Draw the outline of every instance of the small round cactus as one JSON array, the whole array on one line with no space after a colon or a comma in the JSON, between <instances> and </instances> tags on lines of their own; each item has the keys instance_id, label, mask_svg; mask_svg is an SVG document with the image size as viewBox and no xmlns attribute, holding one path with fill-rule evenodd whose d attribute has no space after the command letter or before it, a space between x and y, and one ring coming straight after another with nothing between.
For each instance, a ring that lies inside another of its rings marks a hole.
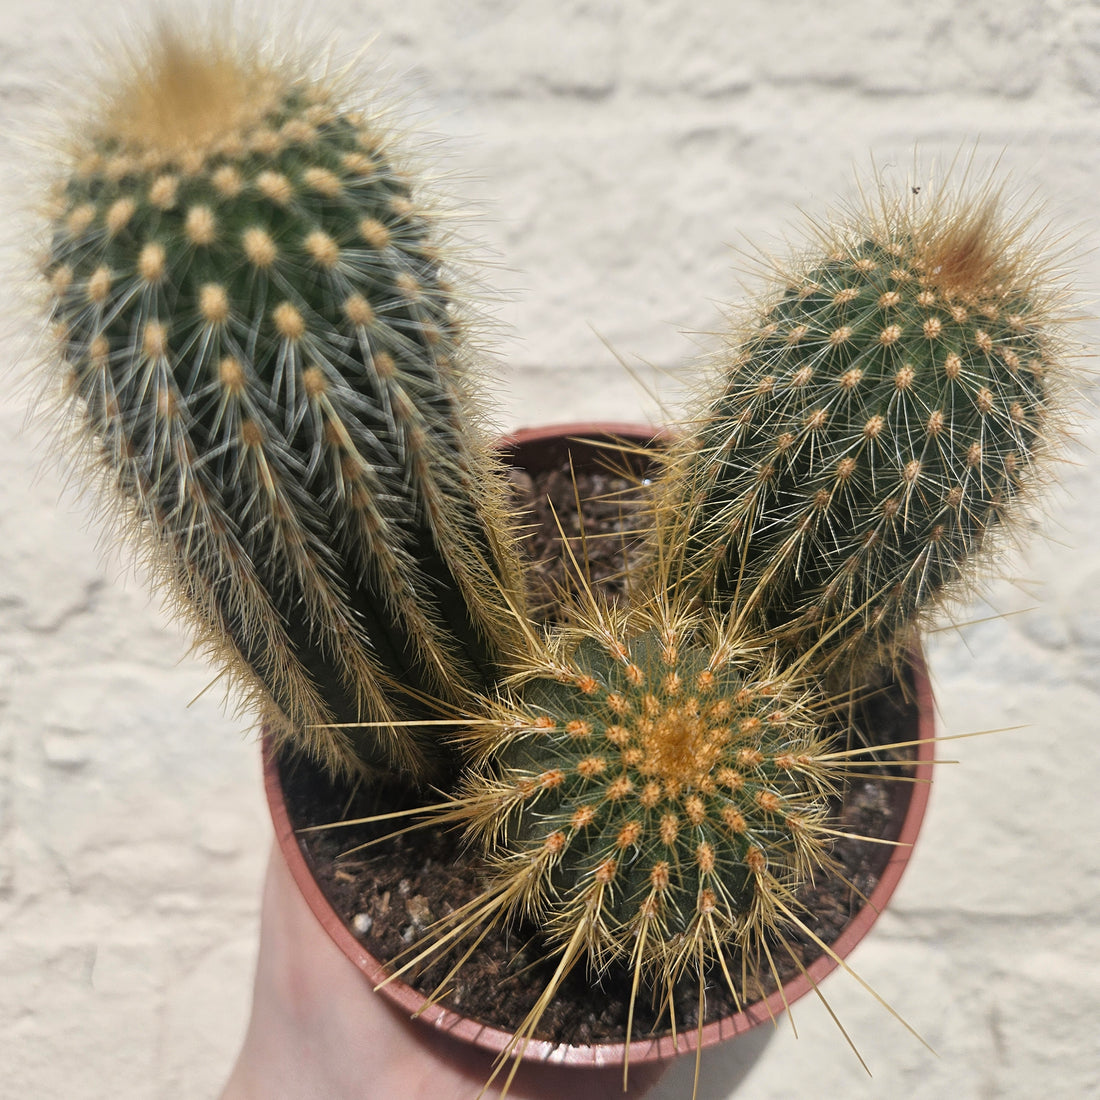
<instances>
[{"instance_id":1,"label":"small round cactus","mask_svg":"<svg viewBox=\"0 0 1100 1100\"><path fill-rule=\"evenodd\" d=\"M720 390L689 423L689 439L673 454L658 517L673 588L736 614L752 613L763 630L783 632L793 651L821 647L833 658L868 659L909 643L909 626L972 577L966 568L1041 476L1041 461L1058 437L1058 397L1066 372L1056 310L1059 291L1048 264L1019 223L999 216L995 194L955 195L883 197L874 210L859 210L821 233L812 258L797 261L782 273L783 285L752 327L735 335L723 360Z\"/></svg>"},{"instance_id":2,"label":"small round cactus","mask_svg":"<svg viewBox=\"0 0 1100 1100\"><path fill-rule=\"evenodd\" d=\"M635 980L668 992L685 971L700 976L714 963L728 973L727 958L737 947L750 953L763 947L765 933L788 926L797 910L796 891L829 863L828 796L841 785L847 764L829 755L826 707L804 684L777 670L769 650L739 641L711 618L668 610L660 600L630 612L596 608L520 674L479 735L480 761L443 817L461 822L486 851L495 875L483 895L449 921L453 926L489 915L522 914L537 924L561 953L560 976L584 956L598 969L615 962L634 970ZM551 987L538 1002L543 1007L554 994ZM746 993L729 981L735 998Z\"/></svg>"},{"instance_id":3,"label":"small round cactus","mask_svg":"<svg viewBox=\"0 0 1100 1100\"><path fill-rule=\"evenodd\" d=\"M427 778L448 752L413 726L386 723L425 712L425 698L455 705L490 685L521 635L505 607L523 605L499 478L472 405L464 324L452 301L434 218L401 165L379 117L354 110L341 86L314 81L293 66L207 44L194 46L167 30L127 80L108 93L72 144L68 177L58 186L45 274L71 403L82 439L103 462L119 511L134 519L164 585L279 734L321 757L335 770L381 769ZM375 723L371 729L336 728L340 723Z\"/></svg>"}]
</instances>

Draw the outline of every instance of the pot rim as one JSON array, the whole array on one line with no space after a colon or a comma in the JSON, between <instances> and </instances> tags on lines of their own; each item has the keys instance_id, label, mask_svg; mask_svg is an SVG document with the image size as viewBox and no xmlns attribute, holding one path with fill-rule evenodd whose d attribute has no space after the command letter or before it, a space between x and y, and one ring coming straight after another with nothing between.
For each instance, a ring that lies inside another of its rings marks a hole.
<instances>
[{"instance_id":1,"label":"pot rim","mask_svg":"<svg viewBox=\"0 0 1100 1100\"><path fill-rule=\"evenodd\" d=\"M928 806L935 753L934 701L924 657L918 650L909 655L917 713L917 752L914 781L906 785L911 793L894 848L873 891L829 948L841 959L845 959L870 930L896 890L908 864ZM287 865L306 902L331 939L377 988L389 975L385 963L369 953L338 916L316 882L288 815L272 739L265 729L262 742L265 790L277 841ZM815 989L822 978L840 966L832 956L825 954L765 999L702 1027L654 1037L630 1038L629 1060L632 1065L665 1060L722 1042L763 1023L773 1022L797 1000ZM425 996L397 978L377 989L388 1001L429 1026L488 1051L500 1054L514 1042L511 1032L468 1018L441 1004L428 1004ZM514 431L501 439L502 448L554 439L613 438L642 443L661 437L665 432L641 425L610 422L580 422ZM621 1064L627 1052L625 1042L573 1045L532 1039L522 1046L522 1060L595 1067Z\"/></svg>"}]
</instances>

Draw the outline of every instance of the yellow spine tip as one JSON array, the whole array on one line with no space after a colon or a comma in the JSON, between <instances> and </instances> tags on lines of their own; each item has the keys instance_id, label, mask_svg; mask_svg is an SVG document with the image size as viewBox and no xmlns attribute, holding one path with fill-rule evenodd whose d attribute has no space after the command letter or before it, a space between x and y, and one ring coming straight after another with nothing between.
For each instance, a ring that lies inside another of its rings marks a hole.
<instances>
[{"instance_id":1,"label":"yellow spine tip","mask_svg":"<svg viewBox=\"0 0 1100 1100\"><path fill-rule=\"evenodd\" d=\"M280 129L280 136L285 142L294 144L305 145L313 144L318 139L318 131L312 123L300 118L292 118L285 122Z\"/></svg>"},{"instance_id":2,"label":"yellow spine tip","mask_svg":"<svg viewBox=\"0 0 1100 1100\"><path fill-rule=\"evenodd\" d=\"M326 394L328 390L328 382L323 371L319 366L314 365L307 368L302 375L303 387L307 395L312 401Z\"/></svg>"},{"instance_id":3,"label":"yellow spine tip","mask_svg":"<svg viewBox=\"0 0 1100 1100\"><path fill-rule=\"evenodd\" d=\"M397 371L397 365L394 357L387 352L379 352L374 355L373 360L375 371L379 378L388 381L392 380L396 377Z\"/></svg>"},{"instance_id":4,"label":"yellow spine tip","mask_svg":"<svg viewBox=\"0 0 1100 1100\"><path fill-rule=\"evenodd\" d=\"M422 296L422 289L420 284L410 273L404 272L397 276L395 282L398 288L404 296L411 301L416 301Z\"/></svg>"},{"instance_id":5,"label":"yellow spine tip","mask_svg":"<svg viewBox=\"0 0 1100 1100\"><path fill-rule=\"evenodd\" d=\"M266 231L256 226L245 231L242 239L245 253L248 259L254 266L262 269L271 267L277 258L278 252L274 241Z\"/></svg>"},{"instance_id":6,"label":"yellow spine tip","mask_svg":"<svg viewBox=\"0 0 1100 1100\"><path fill-rule=\"evenodd\" d=\"M205 205L197 205L190 208L185 218L185 232L190 242L197 246L206 246L212 244L216 237L216 219L211 209Z\"/></svg>"},{"instance_id":7,"label":"yellow spine tip","mask_svg":"<svg viewBox=\"0 0 1100 1100\"><path fill-rule=\"evenodd\" d=\"M354 294L345 300L342 307L344 314L351 323L356 326L368 327L372 325L375 319L375 312L367 300L362 294Z\"/></svg>"},{"instance_id":8,"label":"yellow spine tip","mask_svg":"<svg viewBox=\"0 0 1100 1100\"><path fill-rule=\"evenodd\" d=\"M163 278L166 267L166 254L163 246L156 242L149 242L142 248L138 261L138 271L142 279L147 283L158 282Z\"/></svg>"},{"instance_id":9,"label":"yellow spine tip","mask_svg":"<svg viewBox=\"0 0 1100 1100\"><path fill-rule=\"evenodd\" d=\"M151 204L159 209L166 210L172 209L177 204L179 181L177 176L166 174L158 177L150 187L148 196Z\"/></svg>"},{"instance_id":10,"label":"yellow spine tip","mask_svg":"<svg viewBox=\"0 0 1100 1100\"><path fill-rule=\"evenodd\" d=\"M225 357L219 362L218 371L219 380L224 388L231 394L238 395L244 391L246 383L246 376L240 361L233 357Z\"/></svg>"},{"instance_id":11,"label":"yellow spine tip","mask_svg":"<svg viewBox=\"0 0 1100 1100\"><path fill-rule=\"evenodd\" d=\"M320 266L330 269L336 266L340 259L340 249L336 241L328 234L320 230L315 230L307 236L304 243L306 250L314 261Z\"/></svg>"},{"instance_id":12,"label":"yellow spine tip","mask_svg":"<svg viewBox=\"0 0 1100 1100\"><path fill-rule=\"evenodd\" d=\"M95 218L96 209L90 202L78 206L71 211L66 219L66 228L72 236L82 235L91 225Z\"/></svg>"},{"instance_id":13,"label":"yellow spine tip","mask_svg":"<svg viewBox=\"0 0 1100 1100\"><path fill-rule=\"evenodd\" d=\"M242 177L239 171L231 165L223 165L213 173L212 182L218 193L224 198L235 198L242 190L244 185Z\"/></svg>"},{"instance_id":14,"label":"yellow spine tip","mask_svg":"<svg viewBox=\"0 0 1100 1100\"><path fill-rule=\"evenodd\" d=\"M108 210L105 221L110 236L116 236L131 220L136 210L136 204L132 198L124 197L115 201Z\"/></svg>"},{"instance_id":15,"label":"yellow spine tip","mask_svg":"<svg viewBox=\"0 0 1100 1100\"><path fill-rule=\"evenodd\" d=\"M343 189L343 185L339 177L331 170L319 167L309 167L302 173L302 180L308 188L326 197L335 198L339 196Z\"/></svg>"},{"instance_id":16,"label":"yellow spine tip","mask_svg":"<svg viewBox=\"0 0 1100 1100\"><path fill-rule=\"evenodd\" d=\"M266 170L258 174L254 182L256 188L264 197L281 206L287 206L294 196L294 188L290 181L284 174L269 170Z\"/></svg>"},{"instance_id":17,"label":"yellow spine tip","mask_svg":"<svg viewBox=\"0 0 1100 1100\"><path fill-rule=\"evenodd\" d=\"M58 297L64 296L72 285L74 274L72 268L67 265L60 265L49 277L49 284L54 295Z\"/></svg>"},{"instance_id":18,"label":"yellow spine tip","mask_svg":"<svg viewBox=\"0 0 1100 1100\"><path fill-rule=\"evenodd\" d=\"M167 352L167 327L162 323L153 321L147 323L144 327L142 340L144 353L151 358L163 357Z\"/></svg>"},{"instance_id":19,"label":"yellow spine tip","mask_svg":"<svg viewBox=\"0 0 1100 1100\"><path fill-rule=\"evenodd\" d=\"M274 308L272 315L272 320L280 336L289 341L295 342L301 339L306 331L305 321L300 312L292 303L285 301Z\"/></svg>"},{"instance_id":20,"label":"yellow spine tip","mask_svg":"<svg viewBox=\"0 0 1100 1100\"><path fill-rule=\"evenodd\" d=\"M210 324L222 324L229 318L229 299L225 287L219 284L210 283L203 286L200 291L200 311L205 321Z\"/></svg>"}]
</instances>

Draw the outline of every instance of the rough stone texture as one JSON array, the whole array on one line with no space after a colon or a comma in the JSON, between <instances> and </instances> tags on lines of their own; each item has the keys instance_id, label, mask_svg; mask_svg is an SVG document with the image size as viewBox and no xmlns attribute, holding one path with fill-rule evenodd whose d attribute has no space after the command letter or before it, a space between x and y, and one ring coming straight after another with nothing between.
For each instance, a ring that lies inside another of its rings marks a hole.
<instances>
[{"instance_id":1,"label":"rough stone texture","mask_svg":"<svg viewBox=\"0 0 1100 1100\"><path fill-rule=\"evenodd\" d=\"M715 302L738 294L730 243L775 244L798 204L814 213L849 182L852 164L904 172L914 148L949 156L975 139L1049 199L1057 225L1085 225L1086 245L1097 244L1096 174L1100 164L1100 8L1084 0L905 4L866 0L755 5L716 0L469 2L414 0L391 6L316 0L309 23L350 55L373 35L411 106L449 139L456 192L487 212L479 228L505 266L490 275L502 290L501 426L605 416L623 419L659 416L651 386L673 402L701 343L680 334L716 326ZM0 1097L189 1098L216 1094L247 1020L258 895L268 833L255 746L212 691L188 707L212 678L93 525L86 500L43 461L43 430L22 430L26 399L15 384L35 322L18 292L26 269L0 285L0 367L10 368L0 402ZM1100 471L1095 420L1085 422L1079 455L1043 526L1050 536L1005 570L1022 584L998 583L961 621L1033 606L1034 611L941 633L928 642L944 734L1026 726L944 747L961 765L941 768L925 833L895 904L852 963L939 1051L933 1058L850 979L832 977L826 993L875 1073L867 1079L820 1005L804 1001L775 1035L707 1054L700 1097L1033 1099L1100 1096L1095 1020L1100 1012L1100 749L1095 716L1100 706ZM0 180L7 252L34 197L41 120L66 87L79 98L91 41L146 5L99 0L5 0L0 6ZM663 1100L685 1095L690 1059L653 1094ZM1085 295L1094 294L1100 263L1095 252L1081 263ZM738 1068L762 1044L760 1061Z\"/></svg>"}]
</instances>

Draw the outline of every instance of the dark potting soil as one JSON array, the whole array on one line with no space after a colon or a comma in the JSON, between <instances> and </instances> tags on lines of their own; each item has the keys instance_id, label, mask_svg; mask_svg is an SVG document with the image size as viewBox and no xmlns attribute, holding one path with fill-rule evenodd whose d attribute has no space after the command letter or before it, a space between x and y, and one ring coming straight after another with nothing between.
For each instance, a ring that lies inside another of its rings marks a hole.
<instances>
[{"instance_id":1,"label":"dark potting soil","mask_svg":"<svg viewBox=\"0 0 1100 1100\"><path fill-rule=\"evenodd\" d=\"M401 820L300 834L300 842L318 883L335 911L374 957L392 961L422 939L428 927L480 893L487 879L484 864L474 851L464 849L459 834L435 826L386 837L406 823ZM533 517L525 549L532 562L532 600L548 613L559 601L563 536L596 583L613 596L623 588L623 568L638 552L631 518L645 498L639 478L599 468L574 475L567 465L547 471L519 471L513 475L518 503ZM509 1031L515 1031L553 975L556 961L531 927L495 929L449 981L444 1003L464 1015ZM573 1045L624 1041L632 980L625 969L611 968L596 980L579 964L566 980L541 1021L536 1037ZM821 875L799 893L805 924L826 943L832 943L874 888L891 853L888 845L842 838L831 849L838 871ZM288 814L295 828L387 813L413 806L417 800L402 787L354 789L332 783L304 760L281 765ZM898 836L912 786L889 778L910 770L894 768L856 780L833 809L841 828L853 834L890 839ZM917 737L917 713L912 692L891 682L862 703L858 725L869 741L882 746ZM807 934L791 929L771 952L780 980L786 982L822 953ZM705 1023L739 1010L720 970L716 968L705 980ZM679 982L674 1000L676 1026L680 1031L698 1027L699 983L691 976ZM669 1019L643 993L636 1002L632 1038L668 1031ZM403 980L428 995L444 979L462 951L458 949ZM769 965L758 967L756 1000L776 989ZM732 957L728 971L738 979L740 959ZM892 760L912 752L889 751Z\"/></svg>"}]
</instances>

